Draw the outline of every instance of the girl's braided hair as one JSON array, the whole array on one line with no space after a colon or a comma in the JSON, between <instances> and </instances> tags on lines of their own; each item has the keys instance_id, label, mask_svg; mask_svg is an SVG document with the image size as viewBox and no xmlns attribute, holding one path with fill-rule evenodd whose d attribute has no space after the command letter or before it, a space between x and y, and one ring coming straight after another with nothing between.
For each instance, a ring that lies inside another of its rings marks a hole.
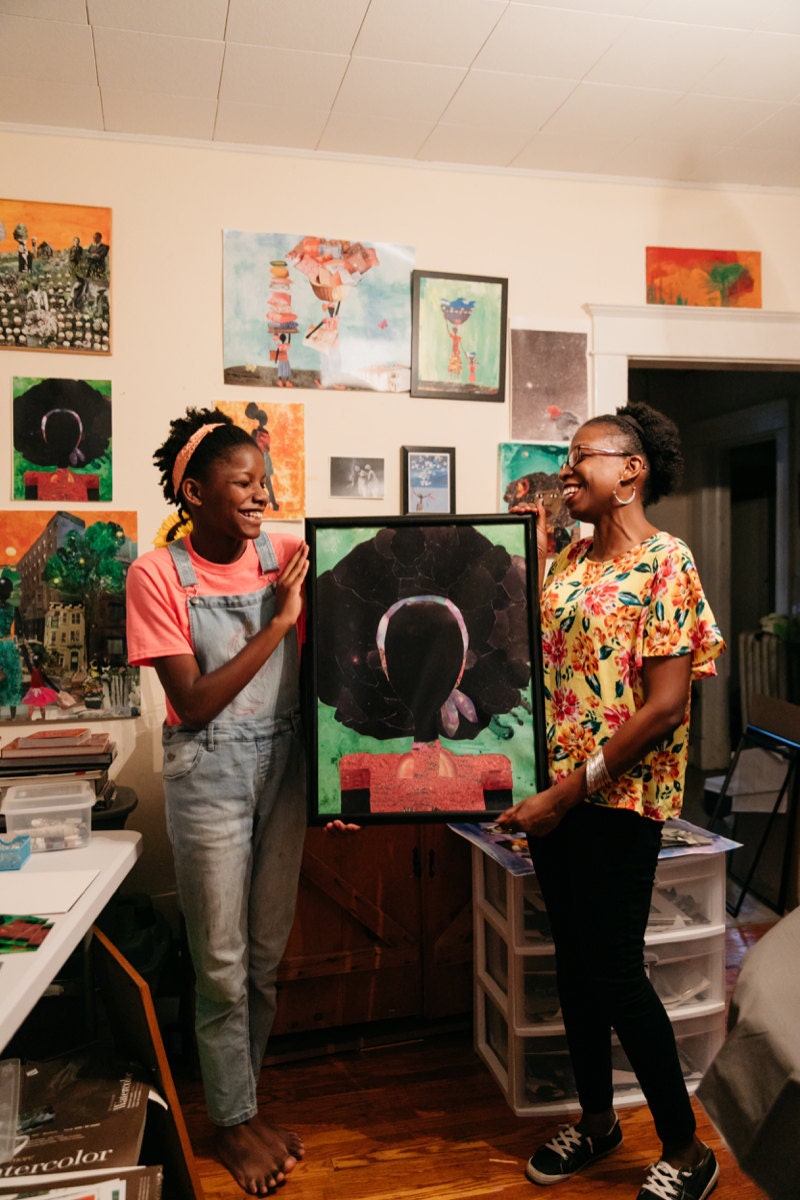
<instances>
[{"instance_id":1,"label":"girl's braided hair","mask_svg":"<svg viewBox=\"0 0 800 1200\"><path fill-rule=\"evenodd\" d=\"M646 460L649 468L645 478L643 499L645 503L653 503L677 490L682 480L684 463L678 426L667 416L644 402L632 402L617 409L614 414L604 414L587 420L586 425L604 424L612 426L624 436L628 452L642 454Z\"/></svg>"},{"instance_id":2,"label":"girl's braided hair","mask_svg":"<svg viewBox=\"0 0 800 1200\"><path fill-rule=\"evenodd\" d=\"M204 424L215 424L220 425L200 441L186 466L184 476L204 479L211 464L218 459L223 458L235 447L254 443L250 434L236 425L228 415L214 408L201 409L190 407L183 416L170 421L170 434L165 441L153 454L153 460L160 473L160 483L163 494L169 504L177 506L181 517L188 521L190 515L183 503L182 488L177 496L172 481L172 474L177 456L193 434Z\"/></svg>"}]
</instances>

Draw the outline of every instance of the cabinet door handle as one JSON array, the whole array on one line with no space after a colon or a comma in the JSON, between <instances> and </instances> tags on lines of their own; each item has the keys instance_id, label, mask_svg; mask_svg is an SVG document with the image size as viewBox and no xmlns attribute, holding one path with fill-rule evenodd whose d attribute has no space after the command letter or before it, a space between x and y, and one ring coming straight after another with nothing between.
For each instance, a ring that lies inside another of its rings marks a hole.
<instances>
[{"instance_id":1,"label":"cabinet door handle","mask_svg":"<svg viewBox=\"0 0 800 1200\"><path fill-rule=\"evenodd\" d=\"M434 878L436 874L436 853L434 849L430 849L428 856L428 870L429 878Z\"/></svg>"},{"instance_id":2,"label":"cabinet door handle","mask_svg":"<svg viewBox=\"0 0 800 1200\"><path fill-rule=\"evenodd\" d=\"M421 858L419 848L415 846L412 853L413 873L414 877L418 879L422 879L422 871Z\"/></svg>"}]
</instances>

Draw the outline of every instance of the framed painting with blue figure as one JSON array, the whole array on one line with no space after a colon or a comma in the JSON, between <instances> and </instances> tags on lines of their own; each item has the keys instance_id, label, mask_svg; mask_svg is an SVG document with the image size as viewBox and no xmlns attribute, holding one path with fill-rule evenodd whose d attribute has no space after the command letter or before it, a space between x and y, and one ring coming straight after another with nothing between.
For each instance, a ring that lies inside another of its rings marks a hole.
<instances>
[{"instance_id":1,"label":"framed painting with blue figure","mask_svg":"<svg viewBox=\"0 0 800 1200\"><path fill-rule=\"evenodd\" d=\"M536 571L535 518L529 514L493 516L406 516L370 519L322 518L305 521L311 561L307 587L308 629L305 711L309 765L309 821L315 825L338 819L359 823L487 820L547 785L547 775Z\"/></svg>"},{"instance_id":2,"label":"framed painting with blue figure","mask_svg":"<svg viewBox=\"0 0 800 1200\"><path fill-rule=\"evenodd\" d=\"M455 512L455 447L417 447L405 446L401 448L402 506L403 513L451 514Z\"/></svg>"},{"instance_id":3,"label":"framed painting with blue figure","mask_svg":"<svg viewBox=\"0 0 800 1200\"><path fill-rule=\"evenodd\" d=\"M412 276L411 395L417 397L479 400L501 402L505 399L507 301L508 279L414 270Z\"/></svg>"},{"instance_id":4,"label":"framed painting with blue figure","mask_svg":"<svg viewBox=\"0 0 800 1200\"><path fill-rule=\"evenodd\" d=\"M569 446L564 444L525 442L499 443L499 506L501 510L510 510L514 505L542 501L547 516L548 556L553 556L570 543L577 540L580 534L580 523L572 520L563 500L560 467L566 458Z\"/></svg>"}]
</instances>

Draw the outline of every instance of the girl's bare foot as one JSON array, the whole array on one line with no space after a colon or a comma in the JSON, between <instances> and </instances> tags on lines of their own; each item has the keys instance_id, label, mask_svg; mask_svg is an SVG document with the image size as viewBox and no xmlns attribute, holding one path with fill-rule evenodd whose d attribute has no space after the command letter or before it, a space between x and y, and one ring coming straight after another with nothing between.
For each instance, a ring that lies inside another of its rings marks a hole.
<instances>
[{"instance_id":1,"label":"girl's bare foot","mask_svg":"<svg viewBox=\"0 0 800 1200\"><path fill-rule=\"evenodd\" d=\"M286 1180L284 1162L296 1165L295 1159L289 1155L284 1145L282 1154L278 1149L279 1141L273 1146L268 1145L251 1122L244 1122L238 1125L216 1128L214 1139L215 1151L220 1161L243 1191L255 1196L265 1196L275 1191Z\"/></svg>"}]
</instances>

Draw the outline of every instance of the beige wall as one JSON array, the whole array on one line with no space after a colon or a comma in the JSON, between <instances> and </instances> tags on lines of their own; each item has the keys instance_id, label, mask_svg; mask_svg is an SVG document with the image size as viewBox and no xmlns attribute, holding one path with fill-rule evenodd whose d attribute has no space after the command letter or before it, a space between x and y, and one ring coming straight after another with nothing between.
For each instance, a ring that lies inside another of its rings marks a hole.
<instances>
[{"instance_id":1,"label":"beige wall","mask_svg":"<svg viewBox=\"0 0 800 1200\"><path fill-rule=\"evenodd\" d=\"M128 140L52 136L0 131L0 152L6 197L111 206L113 213L113 355L109 358L2 350L0 397L9 442L12 375L109 377L113 382L115 489L113 507L138 511L140 551L146 550L165 513L150 455L166 434L169 419L190 404L209 405L220 399L252 399L252 389L222 385L222 229L303 231L412 245L418 268L509 277L510 324L523 327L590 331L584 303L638 305L644 300L644 248L649 244L762 250L764 308L800 311L800 194L646 186L297 157ZM509 406L354 393L294 392L290 399L306 403L307 510L310 515L349 514L327 496L328 457L333 454L380 455L386 459L386 501L360 504L358 514L399 512L399 447L403 444L456 445L459 513L495 510L497 443L509 436ZM171 892L171 871L161 809L158 733L163 703L149 670L143 686L143 718L109 725L120 746L117 775L138 791L141 804L129 823L146 834L145 856L130 884L160 895ZM11 467L9 451L0 455L0 497L11 496Z\"/></svg>"}]
</instances>

